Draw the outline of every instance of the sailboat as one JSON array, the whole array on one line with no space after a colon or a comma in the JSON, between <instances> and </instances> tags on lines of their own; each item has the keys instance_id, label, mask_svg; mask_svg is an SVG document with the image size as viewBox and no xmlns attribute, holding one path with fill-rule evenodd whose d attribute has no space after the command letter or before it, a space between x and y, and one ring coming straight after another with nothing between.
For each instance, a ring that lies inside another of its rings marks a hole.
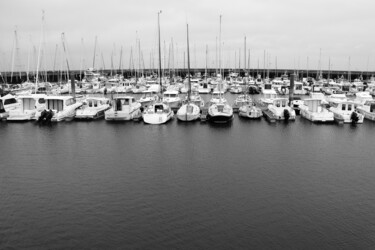
<instances>
[{"instance_id":1,"label":"sailboat","mask_svg":"<svg viewBox=\"0 0 375 250\"><path fill-rule=\"evenodd\" d=\"M144 111L142 115L142 116L144 123L157 125L165 123L172 119L174 115L174 113L170 107L165 103L162 102L159 97L159 100L152 104L147 107ZM159 74L160 94L162 95L163 90L161 72L161 57L160 36L160 19L159 17L161 12L162 11L158 12L158 34L159 56L159 69L158 76Z\"/></svg>"},{"instance_id":2,"label":"sailboat","mask_svg":"<svg viewBox=\"0 0 375 250\"><path fill-rule=\"evenodd\" d=\"M200 115L200 109L197 105L192 102L190 97L191 95L191 91L190 70L190 59L189 46L189 42L188 23L187 26L187 41L188 71L188 95L187 102L181 106L177 112L177 118L182 121L192 121L198 119Z\"/></svg>"},{"instance_id":3,"label":"sailboat","mask_svg":"<svg viewBox=\"0 0 375 250\"><path fill-rule=\"evenodd\" d=\"M220 74L218 78L217 77L218 83L218 89L217 89L219 97L213 102L212 103L208 110L208 116L209 121L217 123L223 123L231 121L233 117L233 108L229 105L224 97L222 97L223 92L221 88L223 87L223 81ZM219 41L220 47L219 51L220 55L219 57L220 73L221 71L221 14L220 16L220 36Z\"/></svg>"}]
</instances>

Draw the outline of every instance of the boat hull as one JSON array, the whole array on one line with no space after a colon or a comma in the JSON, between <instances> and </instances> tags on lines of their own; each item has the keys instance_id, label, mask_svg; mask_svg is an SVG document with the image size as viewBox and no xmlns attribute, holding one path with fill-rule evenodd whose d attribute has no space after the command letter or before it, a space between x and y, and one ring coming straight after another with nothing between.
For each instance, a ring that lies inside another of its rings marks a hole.
<instances>
[{"instance_id":1,"label":"boat hull","mask_svg":"<svg viewBox=\"0 0 375 250\"><path fill-rule=\"evenodd\" d=\"M174 114L173 111L168 112L170 113L161 113L145 114L142 116L143 118L144 123L154 125L158 125L163 124L167 122L172 119Z\"/></svg>"}]
</instances>

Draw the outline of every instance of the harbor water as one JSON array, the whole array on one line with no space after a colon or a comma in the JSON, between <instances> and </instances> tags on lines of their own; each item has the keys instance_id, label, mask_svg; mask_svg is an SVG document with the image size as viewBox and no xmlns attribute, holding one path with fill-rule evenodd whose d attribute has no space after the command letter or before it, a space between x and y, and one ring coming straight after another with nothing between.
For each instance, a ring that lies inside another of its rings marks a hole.
<instances>
[{"instance_id":1,"label":"harbor water","mask_svg":"<svg viewBox=\"0 0 375 250\"><path fill-rule=\"evenodd\" d=\"M33 122L23 123L12 123L0 122L1 161L0 169L0 249L170 249L231 249L235 248L258 249L373 249L375 245L375 186L374 141L375 123L367 121L360 125L314 124L299 117L293 122L279 122L272 124L263 120L245 120L236 116L230 124L186 123L175 120L160 126L146 125L142 122L128 122L112 123L101 120L89 122L65 122L48 126L40 126Z\"/></svg>"}]
</instances>

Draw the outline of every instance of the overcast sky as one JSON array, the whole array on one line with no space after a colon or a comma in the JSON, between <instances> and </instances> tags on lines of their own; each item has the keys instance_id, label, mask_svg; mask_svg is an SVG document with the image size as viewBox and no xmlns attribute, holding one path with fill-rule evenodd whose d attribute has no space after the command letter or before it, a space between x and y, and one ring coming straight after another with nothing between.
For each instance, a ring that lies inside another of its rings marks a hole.
<instances>
[{"instance_id":1,"label":"overcast sky","mask_svg":"<svg viewBox=\"0 0 375 250\"><path fill-rule=\"evenodd\" d=\"M166 51L165 60L168 65L169 47L173 38L174 46L174 67L183 67L183 56L186 49L186 23L189 22L190 49L191 67L204 67L206 58L206 44L208 48L208 66L215 68L216 56L216 40L219 36L219 16L222 15L222 67L238 67L240 55L241 69L244 65L244 37L247 36L247 49L251 50L251 68L264 67L264 51L266 51L266 61L270 68L275 68L277 59L277 68L306 69L308 64L309 69L317 69L319 65L319 55L321 50L321 69L327 69L330 57L332 69L375 71L375 34L374 30L375 18L375 1L367 0L348 1L344 0L238 0L193 1L153 0L87 0L83 1L63 0L0 0L0 71L9 70L12 64L12 51L15 47L15 39L14 32L17 26L19 48L14 65L14 70L26 70L29 54L31 71L35 67L42 34L42 10L45 10L45 53L42 59L49 69L60 69L63 57L61 35L64 31L71 68L79 69L82 63L84 68L91 67L93 63L95 36L98 40L95 67L103 67L103 61L106 68L110 69L112 53L115 68L119 67L121 46L123 49L123 68L129 68L131 47L137 63L138 51L135 44L138 37L146 69L150 66L150 57L154 58L154 65L157 66L157 43L157 13L160 9L162 51ZM56 44L58 50L55 64L55 54Z\"/></svg>"}]
</instances>

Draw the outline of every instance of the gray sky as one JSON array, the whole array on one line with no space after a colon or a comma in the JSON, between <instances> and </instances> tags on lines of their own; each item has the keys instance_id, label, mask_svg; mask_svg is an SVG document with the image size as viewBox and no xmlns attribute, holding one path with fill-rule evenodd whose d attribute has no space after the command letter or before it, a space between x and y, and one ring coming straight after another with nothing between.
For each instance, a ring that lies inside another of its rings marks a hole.
<instances>
[{"instance_id":1,"label":"gray sky","mask_svg":"<svg viewBox=\"0 0 375 250\"><path fill-rule=\"evenodd\" d=\"M14 30L17 25L19 47L19 57L15 59L14 70L26 70L28 54L31 57L30 69L34 69L41 38L42 8L45 12L45 53L43 59L47 68L53 69L56 43L58 47L55 69L61 68L63 54L62 50L61 33L65 33L68 49L68 57L72 68L79 69L83 57L83 68L92 67L95 36L99 37L95 67L103 67L102 54L106 68L111 68L111 56L113 52L114 68L119 67L121 45L123 49L123 67L129 68L130 51L132 46L137 60L136 39L140 39L141 49L146 68L150 67L150 56L157 48L157 11L162 10L161 19L162 53L165 41L167 64L169 47L172 37L174 42L174 67L183 67L183 53L186 49L186 21L189 25L191 67L205 67L205 49L208 45L209 67L215 67L215 55L216 39L219 35L219 16L222 15L222 65L227 68L238 67L239 55L242 69L244 65L244 37L247 36L247 49L251 50L251 68L258 68L258 61L262 69L264 63L264 50L271 69L275 67L275 61L277 56L277 68L297 68L306 69L309 56L309 69L318 69L320 48L322 54L321 59L322 69L328 69L328 61L331 57L331 68L336 69L348 70L350 56L350 70L375 70L375 37L373 29L375 22L375 1L367 0L345 1L333 0L316 0L312 1L296 0L232 0L201 1L143 0L109 0L105 1L89 0L82 1L64 0L0 0L0 71L10 70L12 62L12 50L14 46ZM157 53L154 53L154 64L157 65Z\"/></svg>"}]
</instances>

